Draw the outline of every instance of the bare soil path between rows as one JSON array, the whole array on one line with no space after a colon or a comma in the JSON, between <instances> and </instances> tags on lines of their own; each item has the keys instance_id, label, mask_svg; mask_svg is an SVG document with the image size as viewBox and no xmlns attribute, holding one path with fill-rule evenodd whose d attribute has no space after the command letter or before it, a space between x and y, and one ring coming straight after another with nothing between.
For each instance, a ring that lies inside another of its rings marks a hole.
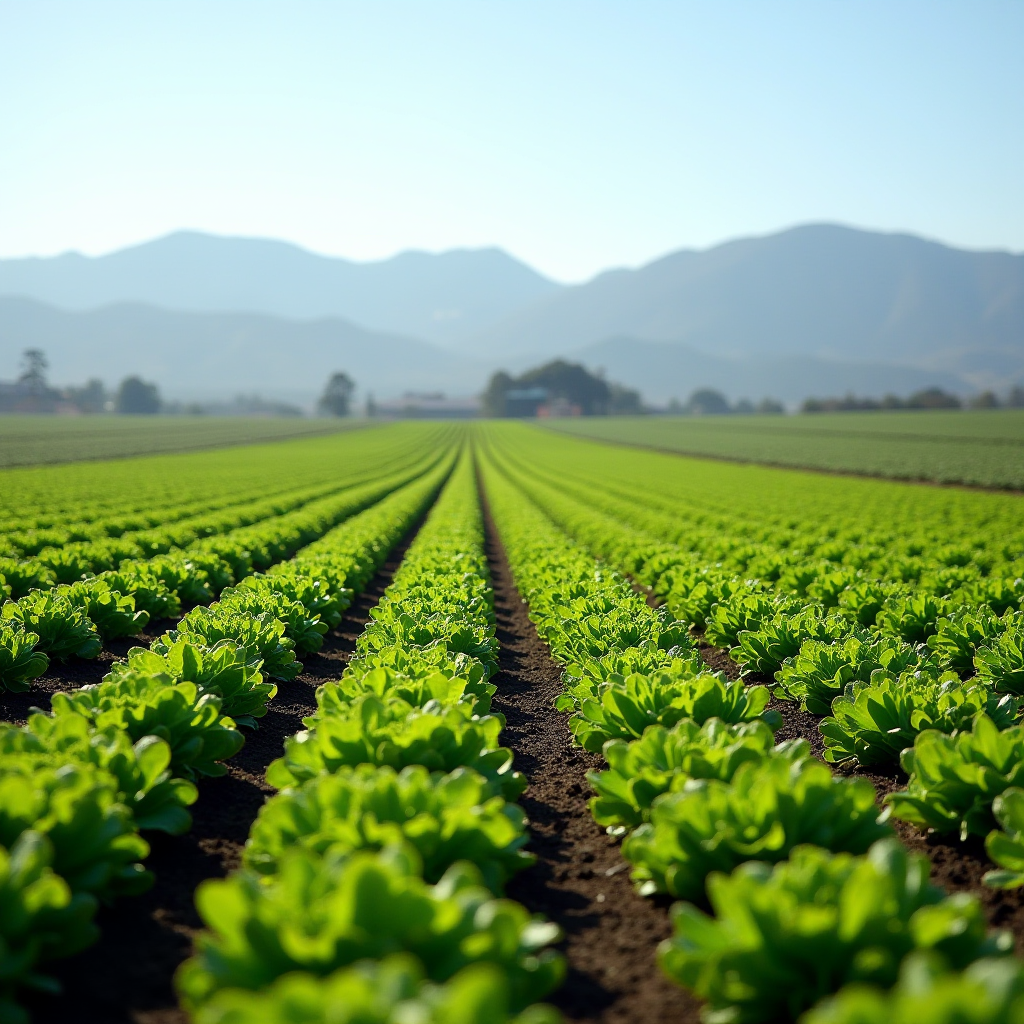
<instances>
[{"instance_id":1,"label":"bare soil path between rows","mask_svg":"<svg viewBox=\"0 0 1024 1024\"><path fill-rule=\"evenodd\" d=\"M238 866L249 829L265 799L274 792L265 782L266 767L283 752L284 739L302 728L302 718L316 710L315 691L320 684L340 678L357 640L417 531L418 523L394 551L363 592L357 596L337 629L325 636L321 651L301 657L305 671L292 682L282 683L257 731L246 730L246 745L229 763L225 777L198 780L199 798L192 808L193 826L187 835L173 837L158 833L145 834L153 849L145 864L157 877L148 893L102 908L97 919L102 934L96 945L74 957L48 965L64 986L61 996L35 996L26 1001L34 1024L186 1024L188 1018L177 1006L172 977L179 964L191 954L193 938L202 926L193 902L196 887L203 879L221 877ZM148 635L138 637L93 662L72 662L41 679L42 685L25 694L6 695L0 705L0 718L22 721L31 705L49 706L48 694L100 681L114 657L123 656L129 646L144 645L175 623L167 622Z\"/></svg>"},{"instance_id":2,"label":"bare soil path between rows","mask_svg":"<svg viewBox=\"0 0 1024 1024\"><path fill-rule=\"evenodd\" d=\"M595 823L587 806L591 791L584 772L603 766L603 759L572 745L565 715L554 710L554 702L561 690L560 671L530 620L526 606L514 585L505 555L489 515L487 519L487 553L494 591L500 655L493 708L506 716L507 728L502 741L514 751L516 766L531 780L521 803L530 820L530 850L539 858L536 865L519 875L509 886L507 895L559 924L566 934L562 947L570 965L564 986L549 998L571 1022L610 1024L697 1024L700 1005L690 994L669 982L657 967L655 954L658 943L672 933L666 906L636 895L618 844Z\"/></svg>"}]
</instances>

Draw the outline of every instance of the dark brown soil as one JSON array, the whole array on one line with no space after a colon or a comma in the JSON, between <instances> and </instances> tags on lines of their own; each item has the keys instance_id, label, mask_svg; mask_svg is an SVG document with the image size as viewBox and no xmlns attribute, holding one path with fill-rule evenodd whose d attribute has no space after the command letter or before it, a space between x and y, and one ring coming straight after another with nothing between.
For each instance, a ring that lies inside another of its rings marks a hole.
<instances>
[{"instance_id":1,"label":"dark brown soil","mask_svg":"<svg viewBox=\"0 0 1024 1024\"><path fill-rule=\"evenodd\" d=\"M507 716L504 743L514 751L517 765L531 780L521 803L530 818L531 849L538 857L537 865L514 879L507 895L559 924L566 934L562 947L569 963L565 985L549 998L570 1021L614 1024L688 1024L699 1020L699 1003L688 993L670 983L658 970L655 955L657 944L672 933L666 908L636 895L617 843L594 822L587 805L591 792L584 772L601 766L604 759L573 746L564 715L554 710L554 701L561 690L559 669L538 635L513 584L504 552L488 519L487 550L495 593L498 638L501 646L494 708Z\"/></svg>"},{"instance_id":2,"label":"dark brown soil","mask_svg":"<svg viewBox=\"0 0 1024 1024\"><path fill-rule=\"evenodd\" d=\"M201 780L190 833L177 837L147 833L152 851L147 863L157 879L149 893L101 909L97 922L101 930L100 942L78 956L48 965L65 989L60 997L33 996L28 1004L35 1024L183 1024L188 1017L178 1009L172 982L175 969L192 951L192 939L202 925L193 905L194 891L203 879L221 877L237 866L250 826L271 789L263 781L268 764L282 753L284 739L302 728L302 718L315 710L315 690L321 683L339 678L373 607L381 597L415 532L415 528L354 602L337 630L327 635L321 651L302 657L304 672L291 683L282 683L257 731L246 730L246 745L229 763L227 776ZM48 694L98 681L114 658L133 645L147 642L147 637L139 637L93 662L71 661L41 679L30 693L4 697L2 711L7 720L22 718L31 705L48 706Z\"/></svg>"}]
</instances>

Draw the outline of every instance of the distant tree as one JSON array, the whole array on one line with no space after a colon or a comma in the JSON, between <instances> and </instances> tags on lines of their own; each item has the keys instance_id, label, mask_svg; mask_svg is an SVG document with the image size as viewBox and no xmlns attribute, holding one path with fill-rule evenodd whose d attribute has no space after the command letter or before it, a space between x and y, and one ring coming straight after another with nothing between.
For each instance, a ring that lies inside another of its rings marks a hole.
<instances>
[{"instance_id":1,"label":"distant tree","mask_svg":"<svg viewBox=\"0 0 1024 1024\"><path fill-rule=\"evenodd\" d=\"M969 407L973 409L994 409L998 408L1002 405L995 393L990 390L987 390L977 395L972 397L968 402Z\"/></svg>"},{"instance_id":2,"label":"distant tree","mask_svg":"<svg viewBox=\"0 0 1024 1024\"><path fill-rule=\"evenodd\" d=\"M749 399L743 398L736 402L732 409L733 414L742 415L748 415L752 414L756 411L752 402Z\"/></svg>"},{"instance_id":3,"label":"distant tree","mask_svg":"<svg viewBox=\"0 0 1024 1024\"><path fill-rule=\"evenodd\" d=\"M32 395L40 395L46 392L48 386L46 376L46 372L49 367L48 361L43 351L39 349L27 349L23 352L22 361L23 371L19 379L20 383L25 384Z\"/></svg>"},{"instance_id":4,"label":"distant tree","mask_svg":"<svg viewBox=\"0 0 1024 1024\"><path fill-rule=\"evenodd\" d=\"M731 413L730 407L727 399L718 391L707 388L694 390L687 403L687 411L692 415L719 415Z\"/></svg>"},{"instance_id":5,"label":"distant tree","mask_svg":"<svg viewBox=\"0 0 1024 1024\"><path fill-rule=\"evenodd\" d=\"M98 414L105 411L107 396L103 382L97 379L91 379L84 387L69 387L66 391L66 399L83 414Z\"/></svg>"},{"instance_id":6,"label":"distant tree","mask_svg":"<svg viewBox=\"0 0 1024 1024\"><path fill-rule=\"evenodd\" d=\"M644 412L642 399L639 391L614 383L609 386L610 393L609 400L609 413L613 415L638 415Z\"/></svg>"},{"instance_id":7,"label":"distant tree","mask_svg":"<svg viewBox=\"0 0 1024 1024\"><path fill-rule=\"evenodd\" d=\"M1020 408L1024 407L1024 388L1019 385L1015 385L1010 391L1007 396L1006 405L1011 408Z\"/></svg>"},{"instance_id":8,"label":"distant tree","mask_svg":"<svg viewBox=\"0 0 1024 1024\"><path fill-rule=\"evenodd\" d=\"M496 418L501 418L507 415L506 395L509 391L517 388L517 383L511 375L504 371L497 371L491 376L486 389L482 396L482 410L485 416Z\"/></svg>"},{"instance_id":9,"label":"distant tree","mask_svg":"<svg viewBox=\"0 0 1024 1024\"><path fill-rule=\"evenodd\" d=\"M155 414L159 412L161 407L161 402L157 385L145 382L136 376L131 376L122 381L117 394L115 407L118 414L144 415Z\"/></svg>"},{"instance_id":10,"label":"distant tree","mask_svg":"<svg viewBox=\"0 0 1024 1024\"><path fill-rule=\"evenodd\" d=\"M337 417L344 417L349 415L351 403L355 387L354 381L344 372L337 372L331 376L319 401L318 408L322 414Z\"/></svg>"},{"instance_id":11,"label":"distant tree","mask_svg":"<svg viewBox=\"0 0 1024 1024\"><path fill-rule=\"evenodd\" d=\"M764 397L758 405L756 411L762 415L780 415L785 413L785 406L780 402L770 397Z\"/></svg>"},{"instance_id":12,"label":"distant tree","mask_svg":"<svg viewBox=\"0 0 1024 1024\"><path fill-rule=\"evenodd\" d=\"M960 399L953 395L948 393L937 387L932 387L915 393L907 400L906 407L912 409L959 409L962 405Z\"/></svg>"}]
</instances>

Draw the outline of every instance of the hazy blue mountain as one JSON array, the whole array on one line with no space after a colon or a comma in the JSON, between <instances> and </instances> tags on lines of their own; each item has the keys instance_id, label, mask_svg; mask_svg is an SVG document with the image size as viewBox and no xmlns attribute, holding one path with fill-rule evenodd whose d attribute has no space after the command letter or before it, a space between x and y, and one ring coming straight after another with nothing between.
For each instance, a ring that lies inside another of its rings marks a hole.
<instances>
[{"instance_id":1,"label":"hazy blue mountain","mask_svg":"<svg viewBox=\"0 0 1024 1024\"><path fill-rule=\"evenodd\" d=\"M810 396L833 396L847 394L879 396L889 393L905 396L933 385L956 393L971 390L957 374L879 362L846 362L805 355L760 355L734 358L709 355L685 345L617 337L585 347L571 355L592 368L604 368L607 378L640 390L648 401L663 403L674 397L684 401L697 387L714 387L732 400L772 397L793 405Z\"/></svg>"},{"instance_id":2,"label":"hazy blue mountain","mask_svg":"<svg viewBox=\"0 0 1024 1024\"><path fill-rule=\"evenodd\" d=\"M828 359L913 365L966 375L979 384L994 383L1024 370L1024 255L959 250L908 235L882 234L829 225L813 225L765 237L730 242L705 251L680 251L635 270L609 271L587 283L550 293L474 338L466 348L480 356L507 358L519 353L574 351L615 336L684 344L698 351L721 357L814 356Z\"/></svg>"},{"instance_id":3,"label":"hazy blue mountain","mask_svg":"<svg viewBox=\"0 0 1024 1024\"><path fill-rule=\"evenodd\" d=\"M485 380L485 370L472 360L420 340L369 331L337 318L296 322L254 313L187 313L138 304L121 304L83 312L61 310L26 298L0 298L0 379L14 377L20 352L29 347L42 348L48 356L52 382L62 385L99 377L112 386L131 373L157 383L165 397L188 399L226 398L241 392L300 402L311 402L322 389L330 373L343 369L354 378L362 392L373 391L377 397L397 396L408 390L442 390L454 395L477 393Z\"/></svg>"},{"instance_id":4,"label":"hazy blue mountain","mask_svg":"<svg viewBox=\"0 0 1024 1024\"><path fill-rule=\"evenodd\" d=\"M0 260L0 294L25 296L68 309L92 309L119 302L140 302L177 310L257 312L298 319L341 317L373 330L410 335L444 343L481 331L502 317L561 287L497 248L452 251L436 255L408 251L387 260L361 263L318 255L288 243L270 240L220 237L196 232L180 232L94 259L73 252L56 257Z\"/></svg>"}]
</instances>

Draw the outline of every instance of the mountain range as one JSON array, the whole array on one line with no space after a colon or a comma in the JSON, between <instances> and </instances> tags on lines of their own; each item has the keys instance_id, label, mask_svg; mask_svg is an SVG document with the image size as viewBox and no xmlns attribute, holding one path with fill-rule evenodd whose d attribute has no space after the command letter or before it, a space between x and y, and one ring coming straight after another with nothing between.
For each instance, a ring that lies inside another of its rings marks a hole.
<instances>
[{"instance_id":1,"label":"mountain range","mask_svg":"<svg viewBox=\"0 0 1024 1024\"><path fill-rule=\"evenodd\" d=\"M50 258L0 260L0 375L8 374L23 347L43 347L61 380L143 373L176 397L203 397L249 390L308 401L329 371L343 368L381 398L407 390L479 391L494 368L518 369L557 356L579 359L658 401L685 396L696 386L716 386L732 397L771 395L792 402L812 394L902 392L935 385L964 393L1024 381L1024 254L960 250L914 236L863 231L835 225L811 225L698 250L679 251L635 269L608 271L580 285L559 285L498 249L406 254L367 264L316 255L287 243L182 232L98 258L72 253Z\"/></svg>"}]
</instances>

